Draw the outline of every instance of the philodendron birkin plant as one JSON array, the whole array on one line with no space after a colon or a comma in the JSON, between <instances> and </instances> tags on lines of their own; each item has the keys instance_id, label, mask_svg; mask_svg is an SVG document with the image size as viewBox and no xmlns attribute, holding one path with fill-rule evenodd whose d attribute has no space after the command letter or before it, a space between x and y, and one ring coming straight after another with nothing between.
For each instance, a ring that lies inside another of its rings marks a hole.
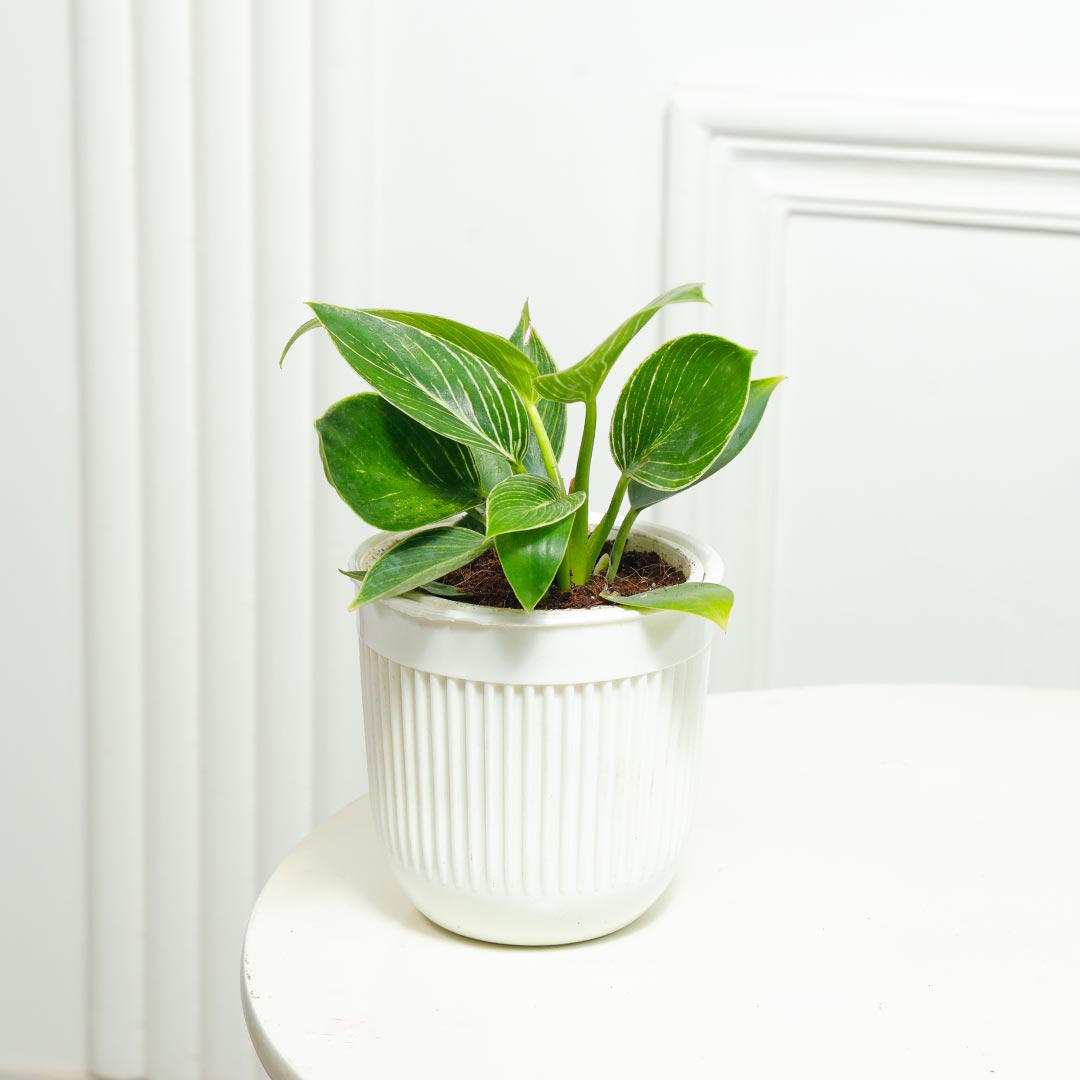
<instances>
[{"instance_id":1,"label":"philodendron birkin plant","mask_svg":"<svg viewBox=\"0 0 1080 1080\"><path fill-rule=\"evenodd\" d=\"M343 499L363 520L380 529L411 533L387 549L368 569L344 571L362 581L353 608L420 589L451 597L457 590L437 580L493 548L520 607L531 612L552 588L565 592L602 572L614 584L635 521L644 510L707 479L729 464L749 442L781 377L751 379L752 351L714 334L694 333L667 341L632 372L619 397L611 420L610 449L620 474L601 519L590 529L590 481L597 427L597 399L603 385L628 343L665 305L705 300L700 284L689 284L668 291L632 315L578 363L559 371L531 319L527 302L509 339L434 315L382 309L357 310L320 303L309 304L315 316L296 330L280 359L303 333L323 326L341 355L374 390L336 402L316 423L326 477ZM726 628L734 595L717 582L689 581L631 595L604 589L602 600L635 609L667 609L703 616ZM569 482L560 467L567 427L567 405L584 405L583 433ZM628 499L608 555L602 552Z\"/></svg>"},{"instance_id":2,"label":"philodendron birkin plant","mask_svg":"<svg viewBox=\"0 0 1080 1080\"><path fill-rule=\"evenodd\" d=\"M600 389L631 339L667 304L704 300L699 285L669 290L631 317L577 364L558 370L525 308L509 339L433 315L311 304L315 316L290 339L322 326L344 358L373 390L336 402L316 424L327 478L349 506L380 532L360 546L346 572L355 581L371 816L392 872L413 904L433 921L465 936L513 944L556 944L598 937L629 924L650 906L670 883L689 829L714 623L725 627L732 602L717 553L697 539L637 519L644 510L710 477L732 461L752 437L779 378L750 379L754 353L716 335L695 333L666 342L630 374L614 409L609 444L620 475L603 514L590 529L590 485ZM561 469L569 405L584 406L583 434L569 481Z\"/></svg>"}]
</instances>

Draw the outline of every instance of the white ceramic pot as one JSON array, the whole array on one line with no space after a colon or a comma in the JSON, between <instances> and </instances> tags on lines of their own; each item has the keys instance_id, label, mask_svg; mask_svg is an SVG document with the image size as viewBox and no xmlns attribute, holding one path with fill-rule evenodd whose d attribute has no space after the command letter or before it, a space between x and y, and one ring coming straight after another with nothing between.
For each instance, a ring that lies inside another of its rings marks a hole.
<instances>
[{"instance_id":1,"label":"white ceramic pot","mask_svg":"<svg viewBox=\"0 0 1080 1080\"><path fill-rule=\"evenodd\" d=\"M641 613L610 605L584 610L525 612L476 606L416 592L364 606L358 613L370 798L375 824L395 875L416 907L435 923L471 938L522 945L566 943L603 936L632 922L654 903L672 879L688 829L696 785L696 771L713 625L701 617L672 612ZM715 551L674 530L648 525L631 536L631 549L660 551L693 580L720 581L723 566ZM353 567L363 570L399 536L382 533L357 550Z\"/></svg>"}]
</instances>

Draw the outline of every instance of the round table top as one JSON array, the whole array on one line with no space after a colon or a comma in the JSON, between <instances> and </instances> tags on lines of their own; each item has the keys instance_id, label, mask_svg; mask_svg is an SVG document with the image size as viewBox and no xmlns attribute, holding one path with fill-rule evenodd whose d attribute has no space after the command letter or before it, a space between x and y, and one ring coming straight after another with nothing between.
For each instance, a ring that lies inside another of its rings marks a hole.
<instances>
[{"instance_id":1,"label":"round table top","mask_svg":"<svg viewBox=\"0 0 1080 1080\"><path fill-rule=\"evenodd\" d=\"M1080 692L1002 688L857 686L714 696L707 716L701 796L683 868L661 901L635 924L599 941L541 949L478 944L437 928L414 910L394 882L378 847L365 798L321 825L280 865L255 905L245 941L243 995L248 1026L259 1055L273 1080L408 1080L449 1075L481 1080L618 1077L733 1078L1021 1078L1080 1076L1080 722Z\"/></svg>"}]
</instances>

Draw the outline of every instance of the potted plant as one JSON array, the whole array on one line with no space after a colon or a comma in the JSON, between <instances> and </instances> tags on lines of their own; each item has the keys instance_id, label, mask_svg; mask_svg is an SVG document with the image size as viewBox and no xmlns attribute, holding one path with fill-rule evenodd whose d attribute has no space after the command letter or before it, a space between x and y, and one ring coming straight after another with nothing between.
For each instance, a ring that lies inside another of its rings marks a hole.
<instances>
[{"instance_id":1,"label":"potted plant","mask_svg":"<svg viewBox=\"0 0 1080 1080\"><path fill-rule=\"evenodd\" d=\"M446 928L474 938L514 944L555 944L601 937L635 920L658 898L673 877L690 819L712 633L726 624L733 599L715 551L695 538L638 521L643 510L710 477L733 460L752 437L779 378L751 379L753 352L715 335L696 333L665 342L630 375L613 410L609 445L621 475L602 515L590 519L590 471L596 434L598 393L626 345L665 304L705 300L699 285L684 285L655 298L575 365L558 370L525 308L509 339L427 314L310 304L314 315L288 341L320 326L371 390L333 404L316 425L326 477L347 504L380 533L360 547L347 574L356 584L371 811L394 873L418 910ZM570 404L584 405L583 435L569 483L560 468Z\"/></svg>"}]
</instances>

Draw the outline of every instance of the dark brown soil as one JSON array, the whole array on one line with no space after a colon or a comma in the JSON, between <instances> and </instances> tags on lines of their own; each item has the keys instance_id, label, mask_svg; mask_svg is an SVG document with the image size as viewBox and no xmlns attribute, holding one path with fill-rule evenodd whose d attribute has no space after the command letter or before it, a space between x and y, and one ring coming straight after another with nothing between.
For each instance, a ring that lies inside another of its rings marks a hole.
<instances>
[{"instance_id":1,"label":"dark brown soil","mask_svg":"<svg viewBox=\"0 0 1080 1080\"><path fill-rule=\"evenodd\" d=\"M670 564L658 553L626 551L623 556L615 582L608 584L604 574L594 576L589 582L562 593L554 584L537 606L538 610L591 608L605 603L600 594L606 589L621 595L630 595L684 582L686 578L683 572ZM470 596L461 598L462 602L494 607L520 609L520 605L506 578L494 549L490 549L468 564L439 578L441 582L455 586ZM610 550L610 542L604 550Z\"/></svg>"}]
</instances>

